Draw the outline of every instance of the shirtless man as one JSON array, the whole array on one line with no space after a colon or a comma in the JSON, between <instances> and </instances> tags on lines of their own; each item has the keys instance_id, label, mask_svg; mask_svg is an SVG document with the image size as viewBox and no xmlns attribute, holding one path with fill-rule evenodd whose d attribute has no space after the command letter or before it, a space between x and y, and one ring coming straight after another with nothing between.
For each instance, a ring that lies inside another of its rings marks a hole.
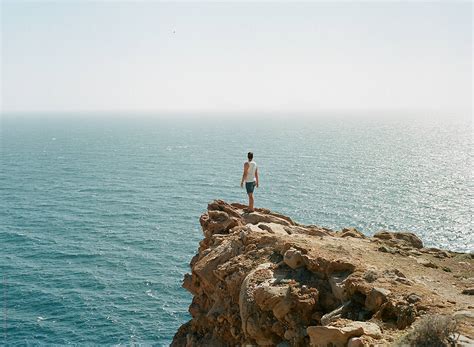
<instances>
[{"instance_id":1,"label":"shirtless man","mask_svg":"<svg viewBox=\"0 0 474 347\"><path fill-rule=\"evenodd\" d=\"M259 183L258 170L257 165L255 161L253 161L253 153L249 152L247 156L249 160L244 164L244 168L241 183L241 187L243 187L244 180L245 182L246 190L248 195L249 201L249 205L248 212L254 212L254 200L253 193L255 187L259 188Z\"/></svg>"}]
</instances>

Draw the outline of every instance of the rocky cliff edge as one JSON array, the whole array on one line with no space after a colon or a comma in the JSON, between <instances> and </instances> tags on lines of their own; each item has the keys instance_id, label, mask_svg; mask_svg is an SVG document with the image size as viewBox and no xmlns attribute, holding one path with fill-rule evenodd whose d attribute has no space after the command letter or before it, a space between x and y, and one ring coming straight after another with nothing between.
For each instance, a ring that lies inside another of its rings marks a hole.
<instances>
[{"instance_id":1,"label":"rocky cliff edge","mask_svg":"<svg viewBox=\"0 0 474 347\"><path fill-rule=\"evenodd\" d=\"M473 342L474 336L474 282L472 254L465 254L424 247L422 242L414 233L381 231L369 238L352 227L336 231L313 225L302 225L283 215L262 208L247 214L244 205L216 200L208 205L208 211L201 216L200 221L205 238L200 242L198 252L190 262L192 273L184 276L183 286L194 296L189 309L192 319L180 327L171 346L350 346L391 345L423 316L437 314L448 314L459 320L459 330L464 341Z\"/></svg>"}]
</instances>

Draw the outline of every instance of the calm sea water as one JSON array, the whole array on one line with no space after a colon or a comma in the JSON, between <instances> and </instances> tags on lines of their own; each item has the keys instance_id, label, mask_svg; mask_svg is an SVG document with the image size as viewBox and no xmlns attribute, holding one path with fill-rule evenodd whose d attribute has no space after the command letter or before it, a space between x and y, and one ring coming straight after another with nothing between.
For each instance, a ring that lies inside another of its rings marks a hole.
<instances>
[{"instance_id":1,"label":"calm sea water","mask_svg":"<svg viewBox=\"0 0 474 347\"><path fill-rule=\"evenodd\" d=\"M256 193L256 204L282 212L300 222L317 224L336 229L353 225L368 235L382 229L414 231L429 245L461 251L473 251L474 238L472 233L473 191L471 171L472 157L472 126L469 119L448 118L433 121L429 117L377 120L337 117L295 121L287 117L255 120L227 118L185 120L88 116L73 117L66 115L57 117L33 116L27 117L3 117L1 127L0 218L0 256L2 315L1 342L9 344L143 344L168 345L177 328L190 318L186 310L192 298L181 286L182 278L202 236L198 219L209 201L216 198L244 202L246 197L239 185L245 154L251 148L260 167L261 186Z\"/></svg>"}]
</instances>

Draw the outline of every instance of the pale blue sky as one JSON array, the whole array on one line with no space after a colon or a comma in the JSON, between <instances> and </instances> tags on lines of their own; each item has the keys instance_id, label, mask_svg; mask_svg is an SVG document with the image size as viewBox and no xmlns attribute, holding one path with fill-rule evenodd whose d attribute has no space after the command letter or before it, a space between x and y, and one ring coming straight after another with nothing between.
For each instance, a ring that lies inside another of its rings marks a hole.
<instances>
[{"instance_id":1,"label":"pale blue sky","mask_svg":"<svg viewBox=\"0 0 474 347\"><path fill-rule=\"evenodd\" d=\"M378 2L245 3L106 2L77 1L33 2L3 0L2 5L2 111L187 111L260 111L371 110L381 109L398 110L470 110L472 106L472 4L468 2Z\"/></svg>"}]
</instances>

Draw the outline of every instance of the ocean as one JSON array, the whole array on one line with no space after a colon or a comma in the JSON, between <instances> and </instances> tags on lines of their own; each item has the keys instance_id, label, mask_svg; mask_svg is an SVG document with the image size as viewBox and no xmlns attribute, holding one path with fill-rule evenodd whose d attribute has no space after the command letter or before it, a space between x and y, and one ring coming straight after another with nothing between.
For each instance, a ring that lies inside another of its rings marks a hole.
<instances>
[{"instance_id":1,"label":"ocean","mask_svg":"<svg viewBox=\"0 0 474 347\"><path fill-rule=\"evenodd\" d=\"M260 185L255 194L256 206L269 208L287 215L299 222L332 228L355 227L368 235L382 229L411 231L419 235L427 246L473 253L472 121L468 118L419 116L401 117L320 116L312 118L294 118L290 116L186 115L180 117L144 115L60 114L3 115L1 122L0 220L1 324L0 342L8 345L119 344L169 345L178 327L190 318L187 310L192 298L180 285L202 237L198 219L212 199L246 202L246 194L239 184L247 151L252 150L259 167Z\"/></svg>"}]
</instances>

